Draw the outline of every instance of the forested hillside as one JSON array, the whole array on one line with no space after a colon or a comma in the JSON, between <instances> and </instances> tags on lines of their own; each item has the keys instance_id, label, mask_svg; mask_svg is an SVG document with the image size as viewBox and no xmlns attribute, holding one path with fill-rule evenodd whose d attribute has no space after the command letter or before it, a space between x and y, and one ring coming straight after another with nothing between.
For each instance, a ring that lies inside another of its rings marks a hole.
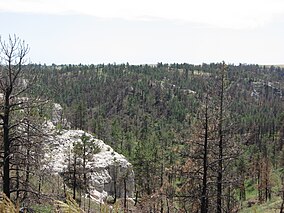
<instances>
[{"instance_id":1,"label":"forested hillside","mask_svg":"<svg viewBox=\"0 0 284 213\"><path fill-rule=\"evenodd\" d=\"M118 152L126 156L134 166L135 177L136 207L144 212L237 212L254 204L264 204L275 201L273 208L283 209L282 197L284 182L283 176L284 156L283 150L284 140L284 106L283 102L284 82L284 69L278 67L240 64L236 65L228 65L224 63L196 65L184 64L165 64L159 63L155 65L131 65L127 64L89 65L33 65L32 76L36 76L36 82L29 92L33 96L51 100L63 106L65 118L70 122L71 128L86 130L110 145Z\"/></svg>"}]
</instances>

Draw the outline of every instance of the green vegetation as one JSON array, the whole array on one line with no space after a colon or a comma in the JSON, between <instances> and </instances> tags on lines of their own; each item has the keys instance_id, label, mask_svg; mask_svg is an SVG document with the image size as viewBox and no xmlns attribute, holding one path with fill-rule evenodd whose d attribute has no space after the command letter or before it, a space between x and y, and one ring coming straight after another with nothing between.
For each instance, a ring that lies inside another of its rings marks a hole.
<instances>
[{"instance_id":1,"label":"green vegetation","mask_svg":"<svg viewBox=\"0 0 284 213\"><path fill-rule=\"evenodd\" d=\"M166 209L183 208L189 211L198 208L201 179L196 171L200 171L202 175L204 170L200 160L203 149L205 113L204 109L205 97L208 97L208 160L210 165L206 181L211 182L216 182L215 175L217 168L214 162L219 162L216 153L218 137L218 123L220 88L220 72L223 64L204 64L200 65L180 64L164 64L160 63L156 66L135 66L127 64L117 65L61 65L47 66L35 65L36 74L39 76L37 86L33 88L33 93L61 104L64 108L64 113L73 128L83 129L93 133L99 138L105 141L117 151L128 157L134 166L136 177L136 183L137 195L142 204L151 206L151 201L146 198L151 195L158 204L146 209ZM282 188L281 176L283 137L283 124L284 119L282 98L284 78L284 69L277 67L239 64L241 65L227 65L224 80L223 127L224 135L223 156L227 159L222 162L224 167L222 193L222 205L230 211L236 208L245 207L250 199L256 199L259 206L264 206L273 200L281 200L280 195ZM214 209L215 186L209 184L206 190L208 201L209 209ZM157 190L161 190L160 196L156 196ZM229 200L223 198L230 196Z\"/></svg>"},{"instance_id":2,"label":"green vegetation","mask_svg":"<svg viewBox=\"0 0 284 213\"><path fill-rule=\"evenodd\" d=\"M65 126L90 132L107 143L120 153L126 156L134 167L136 185L134 203L128 202L126 198L109 197L107 201L118 211L131 208L136 212L218 212L255 212L284 211L284 107L283 103L284 83L284 69L280 67L239 64L240 65L227 65L223 63L195 65L187 64L165 64L159 63L155 66L143 65L136 66L127 64L89 65L55 65L49 66L33 64L23 66L22 59L28 52L28 47L17 38L10 37L8 43L2 42L2 57L6 59L7 64L1 64L0 91L3 95L0 108L1 130L2 183L5 196L2 202L14 208L9 199L18 204L27 204L42 212L53 211L51 201L58 200L57 207L65 211L81 212L82 194L89 194L86 163L99 150L87 136L83 135L80 142L74 144L73 155L68 158L68 168L60 176L50 173L44 160L46 150L42 149L45 142L43 120L52 118L52 103L59 103L64 109L63 115L69 123L58 121L56 129L59 133ZM71 187L73 196L63 202ZM100 206L100 211L108 211L109 205ZM95 204L90 202L89 207L95 209ZM15 59L20 59L19 63L14 64ZM19 54L9 54L14 52L19 50Z\"/></svg>"}]
</instances>

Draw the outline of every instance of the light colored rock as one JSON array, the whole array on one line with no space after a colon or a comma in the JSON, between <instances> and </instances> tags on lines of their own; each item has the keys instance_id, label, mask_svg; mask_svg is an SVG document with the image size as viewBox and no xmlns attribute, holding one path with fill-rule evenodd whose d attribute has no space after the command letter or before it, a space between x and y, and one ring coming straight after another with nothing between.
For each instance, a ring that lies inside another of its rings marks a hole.
<instances>
[{"instance_id":1,"label":"light colored rock","mask_svg":"<svg viewBox=\"0 0 284 213\"><path fill-rule=\"evenodd\" d=\"M56 103L53 103L53 105L51 115L51 122L56 126L60 125L61 126L66 129L69 129L70 127L70 125L64 117L63 114L63 108L60 104Z\"/></svg>"},{"instance_id":2,"label":"light colored rock","mask_svg":"<svg viewBox=\"0 0 284 213\"><path fill-rule=\"evenodd\" d=\"M81 130L61 130L59 133L51 122L46 122L46 128L54 135L50 137L45 158L48 163L46 166L54 172L59 174L67 170L68 165L67 160L73 158L72 152L74 143L81 142L81 138L84 134L90 138L100 148L100 152L92 156L91 160L88 161L86 167L89 171L88 173L90 192L91 197L100 202L106 199L107 196L114 196L115 188L116 186L116 197L124 197L124 183L126 186L126 191L127 197L133 197L134 185L134 173L131 165L124 156L117 153L109 146L102 141L95 138L92 135Z\"/></svg>"}]
</instances>

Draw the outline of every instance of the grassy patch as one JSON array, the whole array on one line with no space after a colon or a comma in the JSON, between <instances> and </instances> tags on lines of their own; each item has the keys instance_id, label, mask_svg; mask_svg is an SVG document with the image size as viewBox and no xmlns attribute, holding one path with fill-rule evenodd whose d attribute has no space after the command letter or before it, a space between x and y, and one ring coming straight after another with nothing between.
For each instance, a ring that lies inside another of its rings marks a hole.
<instances>
[{"instance_id":1,"label":"grassy patch","mask_svg":"<svg viewBox=\"0 0 284 213\"><path fill-rule=\"evenodd\" d=\"M271 174L270 178L272 187L272 198L270 201L260 204L256 204L251 207L248 207L248 202L251 200L258 200L258 196L257 183L250 179L245 182L246 190L246 201L242 203L243 208L241 209L240 213L272 213L279 212L282 200L280 196L279 197L279 192L282 186L281 181L281 176L282 172L278 170L274 170Z\"/></svg>"},{"instance_id":2,"label":"grassy patch","mask_svg":"<svg viewBox=\"0 0 284 213\"><path fill-rule=\"evenodd\" d=\"M254 198L258 197L257 196L257 186L255 182L251 179L250 179L245 182L246 194L246 199L249 199L247 200Z\"/></svg>"},{"instance_id":3,"label":"grassy patch","mask_svg":"<svg viewBox=\"0 0 284 213\"><path fill-rule=\"evenodd\" d=\"M275 197L275 198L268 202L262 204L258 204L254 205L253 206L249 208L245 208L240 211L240 213L272 213L279 212L280 207L281 203L281 198L279 197Z\"/></svg>"},{"instance_id":4,"label":"grassy patch","mask_svg":"<svg viewBox=\"0 0 284 213\"><path fill-rule=\"evenodd\" d=\"M54 213L55 211L54 206L46 204L41 204L43 205L33 205L31 208L37 213Z\"/></svg>"}]
</instances>

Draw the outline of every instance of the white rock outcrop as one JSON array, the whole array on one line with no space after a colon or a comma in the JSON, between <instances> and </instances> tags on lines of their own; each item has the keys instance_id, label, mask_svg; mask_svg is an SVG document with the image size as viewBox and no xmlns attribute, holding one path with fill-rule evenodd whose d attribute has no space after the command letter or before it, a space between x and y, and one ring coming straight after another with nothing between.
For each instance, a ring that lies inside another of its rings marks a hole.
<instances>
[{"instance_id":1,"label":"white rock outcrop","mask_svg":"<svg viewBox=\"0 0 284 213\"><path fill-rule=\"evenodd\" d=\"M45 157L49 169L55 173L61 174L68 169L67 159L72 158L73 154L74 143L82 141L82 136L84 135L94 142L99 149L98 154L92 154L92 157L88 161L86 165L88 172L89 187L90 195L99 202L102 202L109 196L123 197L126 192L127 197L133 197L134 187L134 174L132 166L123 155L116 153L111 147L107 145L101 140L96 139L94 136L81 130L62 130L58 131L51 122L47 122L45 127L54 133L50 137Z\"/></svg>"},{"instance_id":2,"label":"white rock outcrop","mask_svg":"<svg viewBox=\"0 0 284 213\"><path fill-rule=\"evenodd\" d=\"M53 103L52 105L51 120L52 124L56 126L57 125L59 125L66 129L69 129L70 127L70 123L64 118L63 113L63 108L60 104L56 103Z\"/></svg>"}]
</instances>

